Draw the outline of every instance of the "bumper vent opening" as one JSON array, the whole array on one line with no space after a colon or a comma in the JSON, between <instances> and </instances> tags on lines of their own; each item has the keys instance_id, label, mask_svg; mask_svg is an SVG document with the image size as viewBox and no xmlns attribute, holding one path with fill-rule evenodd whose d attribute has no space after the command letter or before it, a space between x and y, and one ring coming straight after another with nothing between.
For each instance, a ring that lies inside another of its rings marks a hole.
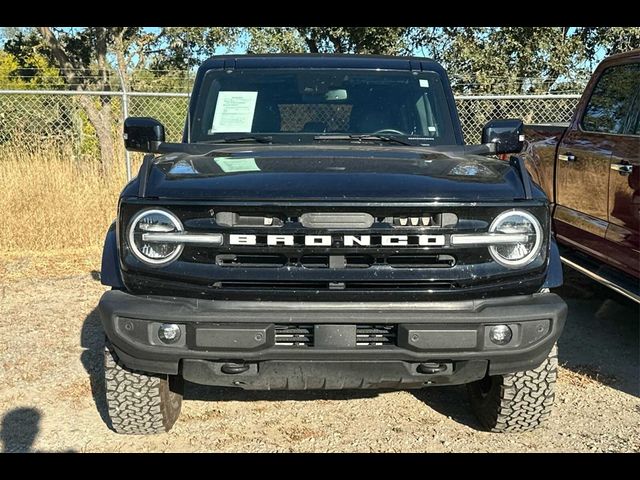
<instances>
[{"instance_id":1,"label":"bumper vent opening","mask_svg":"<svg viewBox=\"0 0 640 480\"><path fill-rule=\"evenodd\" d=\"M296 347L309 347L313 346L314 334L314 325L275 325L275 345L279 346Z\"/></svg>"},{"instance_id":2,"label":"bumper vent opening","mask_svg":"<svg viewBox=\"0 0 640 480\"><path fill-rule=\"evenodd\" d=\"M396 344L397 325L356 325L356 345L359 347L382 347L395 346Z\"/></svg>"}]
</instances>

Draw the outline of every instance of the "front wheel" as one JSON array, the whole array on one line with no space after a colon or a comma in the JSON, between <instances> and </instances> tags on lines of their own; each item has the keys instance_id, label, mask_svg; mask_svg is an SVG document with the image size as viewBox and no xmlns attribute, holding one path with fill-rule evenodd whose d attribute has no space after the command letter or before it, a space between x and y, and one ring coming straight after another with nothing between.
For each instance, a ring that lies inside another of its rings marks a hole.
<instances>
[{"instance_id":1,"label":"front wheel","mask_svg":"<svg viewBox=\"0 0 640 480\"><path fill-rule=\"evenodd\" d=\"M555 386L557 375L557 346L554 345L548 356L540 366L534 369L504 375L488 376L481 380L468 384L468 391L472 409L484 427L493 432L520 432L533 430L550 416L555 396Z\"/></svg>"},{"instance_id":2,"label":"front wheel","mask_svg":"<svg viewBox=\"0 0 640 480\"><path fill-rule=\"evenodd\" d=\"M182 394L182 379L178 377L171 377L167 375L160 375L127 369L119 359L110 342L106 340L104 359L106 399L112 427L117 433L128 434L155 434L169 431L177 419L181 410Z\"/></svg>"}]
</instances>

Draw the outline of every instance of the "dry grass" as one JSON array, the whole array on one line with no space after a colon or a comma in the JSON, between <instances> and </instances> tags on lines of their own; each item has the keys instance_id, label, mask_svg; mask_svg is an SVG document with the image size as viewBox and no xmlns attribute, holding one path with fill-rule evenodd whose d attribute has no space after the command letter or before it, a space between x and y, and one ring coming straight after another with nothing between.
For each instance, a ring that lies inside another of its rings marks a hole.
<instances>
[{"instance_id":1,"label":"dry grass","mask_svg":"<svg viewBox=\"0 0 640 480\"><path fill-rule=\"evenodd\" d=\"M53 250L27 250L15 252L0 252L0 285L7 284L26 278L40 279L45 278L61 278L100 271L102 249L102 245L93 245L85 248L76 248ZM0 288L0 300L3 292Z\"/></svg>"},{"instance_id":2,"label":"dry grass","mask_svg":"<svg viewBox=\"0 0 640 480\"><path fill-rule=\"evenodd\" d=\"M30 274L46 275L52 268L56 274L75 273L99 266L96 262L107 229L115 217L118 196L126 181L126 171L123 161L117 161L109 173L105 174L98 161L76 161L72 152L51 148L35 148L30 151L4 146L0 149L0 208L3 218L0 234L0 278L20 272Z\"/></svg>"}]
</instances>

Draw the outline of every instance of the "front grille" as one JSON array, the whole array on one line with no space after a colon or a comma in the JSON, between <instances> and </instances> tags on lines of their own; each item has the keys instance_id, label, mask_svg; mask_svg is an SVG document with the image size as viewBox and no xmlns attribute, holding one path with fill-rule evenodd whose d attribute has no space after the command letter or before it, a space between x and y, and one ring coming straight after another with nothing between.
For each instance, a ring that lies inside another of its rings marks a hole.
<instances>
[{"instance_id":1,"label":"front grille","mask_svg":"<svg viewBox=\"0 0 640 480\"><path fill-rule=\"evenodd\" d=\"M396 339L397 325L356 325L356 345L359 347L386 347L396 345Z\"/></svg>"},{"instance_id":2,"label":"front grille","mask_svg":"<svg viewBox=\"0 0 640 480\"><path fill-rule=\"evenodd\" d=\"M300 347L309 347L313 346L314 334L314 325L275 325L275 345L279 346Z\"/></svg>"},{"instance_id":3,"label":"front grille","mask_svg":"<svg viewBox=\"0 0 640 480\"><path fill-rule=\"evenodd\" d=\"M260 201L235 206L230 202L219 205L214 202L172 203L166 200L157 200L158 206L170 210L183 224L185 231L196 234L223 234L223 243L217 246L187 243L176 261L162 268L149 267L134 257L127 245L127 225L140 210L157 202L148 198L143 204L122 202L119 213L121 254L124 282L139 294L177 295L225 300L332 301L420 301L528 294L537 291L543 283L548 263L544 255L522 269L508 270L494 261L486 245L452 245L449 237L454 234L478 234L486 232L496 216L513 207L525 208L539 219L545 232L549 229L548 207L539 201L514 204L502 202L421 205L396 202L376 202L366 206L327 202L282 202L274 206ZM350 214L367 213L374 220L370 227L329 228L327 223L305 227L300 219L304 214L321 213L320 221L332 221L335 213ZM545 235L542 252L548 252L548 239Z\"/></svg>"}]
</instances>

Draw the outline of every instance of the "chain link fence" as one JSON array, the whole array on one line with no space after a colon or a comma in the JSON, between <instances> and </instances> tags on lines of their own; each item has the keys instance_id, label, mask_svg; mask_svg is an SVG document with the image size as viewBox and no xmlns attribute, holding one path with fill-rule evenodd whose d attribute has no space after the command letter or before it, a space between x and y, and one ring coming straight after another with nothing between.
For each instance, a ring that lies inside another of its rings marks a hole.
<instances>
[{"instance_id":1,"label":"chain link fence","mask_svg":"<svg viewBox=\"0 0 640 480\"><path fill-rule=\"evenodd\" d=\"M483 125L493 119L518 118L529 124L535 123L549 124L569 122L581 95L521 95L503 96L483 95L481 96L457 96L456 101L463 132L466 143L479 143Z\"/></svg>"},{"instance_id":2,"label":"chain link fence","mask_svg":"<svg viewBox=\"0 0 640 480\"><path fill-rule=\"evenodd\" d=\"M0 145L10 143L15 146L41 143L71 145L74 152L90 155L95 153L98 144L96 131L88 117L86 103L90 102L101 112L102 118L110 122L114 133L121 130L124 116L147 116L156 118L165 125L167 141L180 141L185 122L189 93L147 92L89 92L14 90L0 90ZM561 123L569 121L580 96L574 95L485 96L457 96L456 101L466 143L479 143L482 126L489 120L497 118L521 118L527 123Z\"/></svg>"}]
</instances>

